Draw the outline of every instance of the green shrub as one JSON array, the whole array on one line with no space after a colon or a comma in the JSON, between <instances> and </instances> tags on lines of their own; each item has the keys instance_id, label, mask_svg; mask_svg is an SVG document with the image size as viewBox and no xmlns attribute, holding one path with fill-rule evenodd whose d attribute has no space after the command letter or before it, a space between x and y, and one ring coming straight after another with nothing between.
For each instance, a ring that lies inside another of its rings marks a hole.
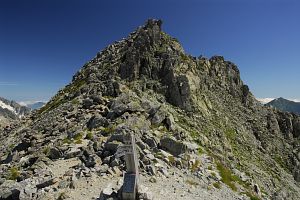
<instances>
[{"instance_id":1,"label":"green shrub","mask_svg":"<svg viewBox=\"0 0 300 200\"><path fill-rule=\"evenodd\" d=\"M116 125L111 125L103 129L104 132L108 134L110 134L114 133L116 129Z\"/></svg>"},{"instance_id":2,"label":"green shrub","mask_svg":"<svg viewBox=\"0 0 300 200\"><path fill-rule=\"evenodd\" d=\"M168 156L169 163L172 165L175 165L175 160L174 156Z\"/></svg>"},{"instance_id":3,"label":"green shrub","mask_svg":"<svg viewBox=\"0 0 300 200\"><path fill-rule=\"evenodd\" d=\"M20 173L18 169L19 168L13 167L11 169L10 167L8 178L10 180L16 180L20 175Z\"/></svg>"},{"instance_id":4,"label":"green shrub","mask_svg":"<svg viewBox=\"0 0 300 200\"><path fill-rule=\"evenodd\" d=\"M82 133L79 133L75 134L76 135L72 138L75 140L81 140L83 138L83 134Z\"/></svg>"},{"instance_id":5,"label":"green shrub","mask_svg":"<svg viewBox=\"0 0 300 200\"><path fill-rule=\"evenodd\" d=\"M219 163L217 163L217 169L218 169L220 173L221 179L222 182L230 187L233 191L237 191L237 188L234 182L236 182L238 178L239 177L234 176L231 171L230 169L226 168L223 164Z\"/></svg>"},{"instance_id":6,"label":"green shrub","mask_svg":"<svg viewBox=\"0 0 300 200\"><path fill-rule=\"evenodd\" d=\"M51 147L47 146L43 149L43 153L46 155L48 155L49 151L50 153L50 148Z\"/></svg>"},{"instance_id":7,"label":"green shrub","mask_svg":"<svg viewBox=\"0 0 300 200\"><path fill-rule=\"evenodd\" d=\"M82 144L82 140L80 139L76 140L75 139L75 144Z\"/></svg>"},{"instance_id":8,"label":"green shrub","mask_svg":"<svg viewBox=\"0 0 300 200\"><path fill-rule=\"evenodd\" d=\"M202 155L204 152L204 151L200 146L198 149L198 155Z\"/></svg>"},{"instance_id":9,"label":"green shrub","mask_svg":"<svg viewBox=\"0 0 300 200\"><path fill-rule=\"evenodd\" d=\"M191 166L191 171L194 172L198 170L200 166L201 162L200 164L200 160L196 160L195 163L194 162Z\"/></svg>"},{"instance_id":10,"label":"green shrub","mask_svg":"<svg viewBox=\"0 0 300 200\"><path fill-rule=\"evenodd\" d=\"M227 129L225 132L225 136L226 134L227 138L231 140L235 140L235 139L237 135L236 131L233 129Z\"/></svg>"},{"instance_id":11,"label":"green shrub","mask_svg":"<svg viewBox=\"0 0 300 200\"><path fill-rule=\"evenodd\" d=\"M213 182L213 186L218 189L222 188L221 187L221 184L219 182L215 182L214 184Z\"/></svg>"},{"instance_id":12,"label":"green shrub","mask_svg":"<svg viewBox=\"0 0 300 200\"><path fill-rule=\"evenodd\" d=\"M216 177L217 176L215 172L213 172L210 174L214 177Z\"/></svg>"},{"instance_id":13,"label":"green shrub","mask_svg":"<svg viewBox=\"0 0 300 200\"><path fill-rule=\"evenodd\" d=\"M66 137L66 138L63 139L63 143L66 144L71 144L72 143L71 139L70 139Z\"/></svg>"},{"instance_id":14,"label":"green shrub","mask_svg":"<svg viewBox=\"0 0 300 200\"><path fill-rule=\"evenodd\" d=\"M93 134L90 130L86 135L85 139L89 139L89 140L93 139Z\"/></svg>"}]
</instances>

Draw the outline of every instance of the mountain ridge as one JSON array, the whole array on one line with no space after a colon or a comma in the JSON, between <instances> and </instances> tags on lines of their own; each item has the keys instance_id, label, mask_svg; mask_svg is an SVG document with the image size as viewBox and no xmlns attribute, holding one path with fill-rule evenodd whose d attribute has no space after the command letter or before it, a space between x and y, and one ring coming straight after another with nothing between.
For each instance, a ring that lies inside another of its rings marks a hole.
<instances>
[{"instance_id":1,"label":"mountain ridge","mask_svg":"<svg viewBox=\"0 0 300 200\"><path fill-rule=\"evenodd\" d=\"M135 134L139 153L141 176L143 183L155 191L155 198L174 199L183 190L176 194L170 185L163 185L170 190L162 192L154 190L161 182L169 177L178 180L182 187L198 188L187 194L186 199L199 199L197 190L203 191L202 184L214 192L203 198L208 199L247 199L299 199L300 163L299 151L300 121L299 116L265 107L256 100L247 86L242 82L239 71L236 65L220 56L214 56L209 59L202 57L198 58L185 54L179 42L161 30L162 20L148 20L145 25L140 27L127 38L110 45L83 66L74 76L71 83L61 90L44 106L30 115L21 126L0 132L0 141L5 141L0 148L1 168L1 178L10 177L13 167L7 167L8 163L21 171L15 178L16 182L4 181L0 188L10 183L10 188L15 189L19 182L22 186L19 195L23 197L29 194L23 192L29 188L34 188L29 197L33 199L41 195L49 197L57 197L58 193L36 189L46 182L36 184L37 168L57 179L58 184L65 182L71 186L63 189L56 186L56 182L46 181L48 188L70 194L70 198L88 198L80 194L71 185L93 180L93 177L101 177L104 183L106 175L113 179L124 170L124 160L117 160L114 154L123 141L122 136L125 132ZM74 174L69 180L64 176L55 174L55 166L71 160L78 163L64 172ZM91 183L89 197L100 192L99 187ZM115 195L111 193L105 196Z\"/></svg>"},{"instance_id":2,"label":"mountain ridge","mask_svg":"<svg viewBox=\"0 0 300 200\"><path fill-rule=\"evenodd\" d=\"M266 104L268 106L273 107L280 110L289 112L293 112L299 114L300 114L300 102L298 102L292 101L281 97L276 99Z\"/></svg>"}]
</instances>

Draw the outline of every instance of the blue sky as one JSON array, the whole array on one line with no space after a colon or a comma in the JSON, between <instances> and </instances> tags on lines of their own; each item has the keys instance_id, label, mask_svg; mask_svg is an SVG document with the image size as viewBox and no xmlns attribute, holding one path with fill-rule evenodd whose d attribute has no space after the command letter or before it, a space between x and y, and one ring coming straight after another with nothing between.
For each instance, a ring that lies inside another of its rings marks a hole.
<instances>
[{"instance_id":1,"label":"blue sky","mask_svg":"<svg viewBox=\"0 0 300 200\"><path fill-rule=\"evenodd\" d=\"M163 22L163 30L180 40L186 52L195 56L204 55L208 57L215 55L222 55L227 59L237 64L241 72L242 79L250 88L256 97L283 97L293 99L300 99L299 87L300 83L300 24L300 4L295 0L248 0L186 0L182 1L172 0L134 0L130 1L120 0L99 1L95 0L25 0L0 0L0 96L18 101L39 100L47 100L66 84L70 82L73 75L86 62L92 58L107 45L126 36L149 18L161 18Z\"/></svg>"}]
</instances>

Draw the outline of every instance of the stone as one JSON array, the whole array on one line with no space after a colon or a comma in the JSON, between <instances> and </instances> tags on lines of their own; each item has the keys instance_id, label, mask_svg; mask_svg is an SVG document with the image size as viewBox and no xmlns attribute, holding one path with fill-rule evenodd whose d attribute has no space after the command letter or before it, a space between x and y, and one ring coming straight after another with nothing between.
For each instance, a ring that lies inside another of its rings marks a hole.
<instances>
[{"instance_id":1,"label":"stone","mask_svg":"<svg viewBox=\"0 0 300 200\"><path fill-rule=\"evenodd\" d=\"M80 158L80 160L84 163L86 167L94 167L96 165L101 165L102 161L101 158L100 158L95 154L90 155L90 154L88 155L82 155Z\"/></svg>"},{"instance_id":2,"label":"stone","mask_svg":"<svg viewBox=\"0 0 300 200\"><path fill-rule=\"evenodd\" d=\"M153 200L153 195L149 188L142 185L139 187L138 195L139 199L142 200Z\"/></svg>"},{"instance_id":3,"label":"stone","mask_svg":"<svg viewBox=\"0 0 300 200\"><path fill-rule=\"evenodd\" d=\"M172 115L168 115L165 119L165 122L168 130L170 131L174 131L175 129L175 121Z\"/></svg>"},{"instance_id":4,"label":"stone","mask_svg":"<svg viewBox=\"0 0 300 200\"><path fill-rule=\"evenodd\" d=\"M37 189L41 189L47 187L56 183L57 181L58 183L58 179L56 178L49 178L51 179L46 179L42 180L39 184L36 185Z\"/></svg>"},{"instance_id":5,"label":"stone","mask_svg":"<svg viewBox=\"0 0 300 200\"><path fill-rule=\"evenodd\" d=\"M54 147L50 147L49 151L47 156L51 159L56 160L54 159L58 159L64 156L63 155L63 154L58 148Z\"/></svg>"},{"instance_id":6,"label":"stone","mask_svg":"<svg viewBox=\"0 0 300 200\"><path fill-rule=\"evenodd\" d=\"M166 111L161 108L161 106L157 107L159 108L152 108L149 112L151 119L151 124L156 125L160 124L165 120L167 113L166 115Z\"/></svg>"},{"instance_id":7,"label":"stone","mask_svg":"<svg viewBox=\"0 0 300 200\"><path fill-rule=\"evenodd\" d=\"M0 199L7 200L11 200L9 199L15 200L19 199L20 193L20 189L18 189L18 186L15 181L7 180L0 186Z\"/></svg>"},{"instance_id":8,"label":"stone","mask_svg":"<svg viewBox=\"0 0 300 200\"><path fill-rule=\"evenodd\" d=\"M183 153L187 152L187 145L180 141L178 141L173 137L165 137L160 140L160 144L162 148L163 149L167 151L176 156L177 156Z\"/></svg>"},{"instance_id":9,"label":"stone","mask_svg":"<svg viewBox=\"0 0 300 200\"><path fill-rule=\"evenodd\" d=\"M159 142L159 140L158 139L154 137L149 137L151 138L146 138L145 143L151 148L153 148L157 147L157 146Z\"/></svg>"},{"instance_id":10,"label":"stone","mask_svg":"<svg viewBox=\"0 0 300 200\"><path fill-rule=\"evenodd\" d=\"M168 171L166 170L168 169L162 168L161 168L157 171L161 172L164 176L168 177L169 175Z\"/></svg>"},{"instance_id":11,"label":"stone","mask_svg":"<svg viewBox=\"0 0 300 200\"><path fill-rule=\"evenodd\" d=\"M156 183L157 182L156 178L152 177L148 180L152 183Z\"/></svg>"},{"instance_id":12,"label":"stone","mask_svg":"<svg viewBox=\"0 0 300 200\"><path fill-rule=\"evenodd\" d=\"M117 176L121 176L122 175L122 171L118 168L120 167L114 166L112 169L115 175Z\"/></svg>"},{"instance_id":13,"label":"stone","mask_svg":"<svg viewBox=\"0 0 300 200\"><path fill-rule=\"evenodd\" d=\"M91 117L89 121L87 123L87 128L90 130L95 129L100 127L104 127L108 125L108 120L100 115L96 115L92 117Z\"/></svg>"},{"instance_id":14,"label":"stone","mask_svg":"<svg viewBox=\"0 0 300 200\"><path fill-rule=\"evenodd\" d=\"M119 160L115 159L111 161L110 166L111 167L119 166L120 165Z\"/></svg>"},{"instance_id":15,"label":"stone","mask_svg":"<svg viewBox=\"0 0 300 200\"><path fill-rule=\"evenodd\" d=\"M300 170L298 169L297 168L294 172L294 180L298 182L300 182Z\"/></svg>"},{"instance_id":16,"label":"stone","mask_svg":"<svg viewBox=\"0 0 300 200\"><path fill-rule=\"evenodd\" d=\"M96 166L95 168L96 172L100 175L107 172L109 168L110 167L106 164L102 164L104 165Z\"/></svg>"},{"instance_id":17,"label":"stone","mask_svg":"<svg viewBox=\"0 0 300 200\"><path fill-rule=\"evenodd\" d=\"M89 99L84 99L82 103L83 105L82 104L83 108L87 109L91 107L93 104L93 100Z\"/></svg>"},{"instance_id":18,"label":"stone","mask_svg":"<svg viewBox=\"0 0 300 200\"><path fill-rule=\"evenodd\" d=\"M191 152L195 152L199 149L199 145L195 143L189 142L183 142L184 146L185 144L187 148L187 151Z\"/></svg>"},{"instance_id":19,"label":"stone","mask_svg":"<svg viewBox=\"0 0 300 200\"><path fill-rule=\"evenodd\" d=\"M293 122L293 133L294 137L299 137L300 135L300 117L298 117L294 119Z\"/></svg>"},{"instance_id":20,"label":"stone","mask_svg":"<svg viewBox=\"0 0 300 200\"><path fill-rule=\"evenodd\" d=\"M148 175L152 175L150 176L156 175L156 171L155 167L151 165L147 165L146 167L146 171L150 174Z\"/></svg>"},{"instance_id":21,"label":"stone","mask_svg":"<svg viewBox=\"0 0 300 200\"><path fill-rule=\"evenodd\" d=\"M82 151L78 148L74 147L69 150L70 151L65 152L65 156L63 156L67 159L68 159L81 156L82 155Z\"/></svg>"},{"instance_id":22,"label":"stone","mask_svg":"<svg viewBox=\"0 0 300 200\"><path fill-rule=\"evenodd\" d=\"M114 191L112 185L110 184L105 188L103 189L102 193L107 196L108 196L112 195L113 191Z\"/></svg>"},{"instance_id":23,"label":"stone","mask_svg":"<svg viewBox=\"0 0 300 200\"><path fill-rule=\"evenodd\" d=\"M261 191L258 185L256 184L254 184L254 192L259 196L261 196Z\"/></svg>"},{"instance_id":24,"label":"stone","mask_svg":"<svg viewBox=\"0 0 300 200\"><path fill-rule=\"evenodd\" d=\"M123 143L121 143L117 141L111 141L113 142L109 142L105 143L104 148L105 150L109 151L114 154L115 152L116 154L118 147Z\"/></svg>"}]
</instances>

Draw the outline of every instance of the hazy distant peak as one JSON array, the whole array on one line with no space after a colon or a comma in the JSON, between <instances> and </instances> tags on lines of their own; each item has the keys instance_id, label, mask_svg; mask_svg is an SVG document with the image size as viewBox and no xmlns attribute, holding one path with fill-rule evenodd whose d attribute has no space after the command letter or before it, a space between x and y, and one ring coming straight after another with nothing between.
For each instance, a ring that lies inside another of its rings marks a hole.
<instances>
[{"instance_id":1,"label":"hazy distant peak","mask_svg":"<svg viewBox=\"0 0 300 200\"><path fill-rule=\"evenodd\" d=\"M280 98L275 99L272 101L266 104L268 106L273 107L279 110L290 112L296 113L300 114L300 102L298 102L283 98L284 97L280 97Z\"/></svg>"},{"instance_id":2,"label":"hazy distant peak","mask_svg":"<svg viewBox=\"0 0 300 200\"><path fill-rule=\"evenodd\" d=\"M46 101L40 100L42 101L24 101L18 102L19 104L27 107L33 110L38 109L45 105L47 101Z\"/></svg>"},{"instance_id":3,"label":"hazy distant peak","mask_svg":"<svg viewBox=\"0 0 300 200\"><path fill-rule=\"evenodd\" d=\"M257 98L257 100L263 104L266 104L274 100L276 98Z\"/></svg>"}]
</instances>

